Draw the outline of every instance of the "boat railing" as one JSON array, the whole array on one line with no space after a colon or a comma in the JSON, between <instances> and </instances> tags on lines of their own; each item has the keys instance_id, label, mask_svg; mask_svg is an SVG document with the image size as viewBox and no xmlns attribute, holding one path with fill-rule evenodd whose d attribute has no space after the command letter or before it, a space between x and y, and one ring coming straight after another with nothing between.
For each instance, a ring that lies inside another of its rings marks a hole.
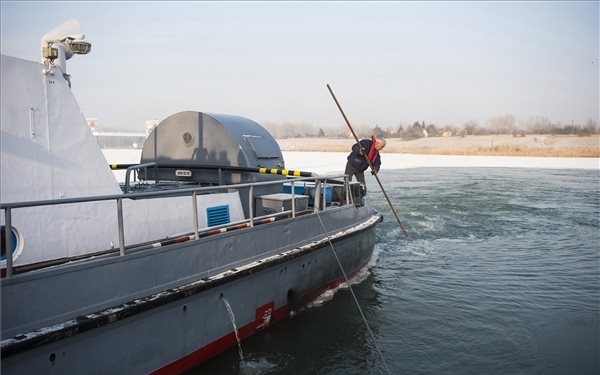
<instances>
[{"instance_id":1,"label":"boat railing","mask_svg":"<svg viewBox=\"0 0 600 375\"><path fill-rule=\"evenodd\" d=\"M147 175L147 169L150 167L154 167L156 179L154 183L158 183L158 164L155 162L150 162L141 164L131 165L126 168L126 172L124 186L124 193L129 193L130 189L130 179L132 171L138 171L141 169L143 169ZM136 173L134 176L138 174Z\"/></svg>"},{"instance_id":2,"label":"boat railing","mask_svg":"<svg viewBox=\"0 0 600 375\"><path fill-rule=\"evenodd\" d=\"M205 194L223 191L240 190L248 188L249 202L253 202L255 187L291 183L291 210L273 215L263 215L255 217L253 204L249 204L249 215L245 221L249 227L253 227L258 219L276 216L284 214L296 217L296 202L295 183L311 181L315 184L315 191L313 213L326 209L326 187L328 183L343 184L346 195L345 200L346 204L352 203L353 197L350 193L348 175L335 175L304 177L288 177L287 179L226 185L183 188L179 189L139 192L86 197L65 198L44 200L4 203L0 203L0 210L4 211L5 222L4 226L5 254L6 266L5 273L6 277L12 277L14 269L13 264L12 238L12 215L14 210L35 207L86 203L93 202L112 201L116 202L119 244L119 255L124 256L126 250L123 217L123 200L157 199L167 197L192 196L192 202L191 207L193 211L193 239L200 239L198 211L196 196L200 194ZM143 167L153 167L149 165ZM343 178L343 182L338 180Z\"/></svg>"}]
</instances>

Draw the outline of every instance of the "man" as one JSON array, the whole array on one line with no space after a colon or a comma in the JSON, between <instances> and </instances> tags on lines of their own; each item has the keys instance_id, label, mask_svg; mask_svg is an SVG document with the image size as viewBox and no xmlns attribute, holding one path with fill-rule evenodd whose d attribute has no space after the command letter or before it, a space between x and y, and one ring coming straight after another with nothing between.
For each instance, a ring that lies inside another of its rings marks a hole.
<instances>
[{"instance_id":1,"label":"man","mask_svg":"<svg viewBox=\"0 0 600 375\"><path fill-rule=\"evenodd\" d=\"M376 139L375 137L371 137L371 139L364 139L357 143L352 146L352 150L348 157L344 174L348 174L351 182L353 176L356 176L357 181L365 185L365 191L366 188L364 172L369 166L368 159L373 167L372 173L377 174L380 168L381 162L379 151L383 149L386 144L386 140L382 139ZM364 151L361 150L361 144Z\"/></svg>"}]
</instances>

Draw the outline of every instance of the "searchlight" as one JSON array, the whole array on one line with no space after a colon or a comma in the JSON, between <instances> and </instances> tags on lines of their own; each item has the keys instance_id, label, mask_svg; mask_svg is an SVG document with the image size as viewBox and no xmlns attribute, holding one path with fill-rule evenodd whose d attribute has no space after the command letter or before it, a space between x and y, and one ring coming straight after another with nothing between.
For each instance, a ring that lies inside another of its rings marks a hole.
<instances>
[{"instance_id":1,"label":"searchlight","mask_svg":"<svg viewBox=\"0 0 600 375\"><path fill-rule=\"evenodd\" d=\"M71 88L70 76L66 70L66 60L70 59L74 54L83 55L88 54L91 50L91 43L85 41L85 35L83 34L81 26L78 21L71 19L44 35L41 40L42 62L45 65L44 74L52 74L53 69L60 69L64 78Z\"/></svg>"}]
</instances>

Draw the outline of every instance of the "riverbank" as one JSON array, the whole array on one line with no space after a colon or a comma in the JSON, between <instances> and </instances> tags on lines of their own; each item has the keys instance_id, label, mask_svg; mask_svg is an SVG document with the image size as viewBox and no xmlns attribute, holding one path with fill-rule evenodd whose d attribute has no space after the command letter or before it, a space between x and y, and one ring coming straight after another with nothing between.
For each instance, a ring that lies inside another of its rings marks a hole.
<instances>
[{"instance_id":1,"label":"riverbank","mask_svg":"<svg viewBox=\"0 0 600 375\"><path fill-rule=\"evenodd\" d=\"M523 156L519 157L501 156L445 155L427 155L395 153L383 153L382 158L382 170L421 168L516 168L539 169L577 169L600 170L600 159L588 157L584 158L576 157L535 157ZM306 152L284 151L285 166L289 169L297 169L314 172L321 174L338 173L342 174L345 168L347 152Z\"/></svg>"},{"instance_id":2,"label":"riverbank","mask_svg":"<svg viewBox=\"0 0 600 375\"><path fill-rule=\"evenodd\" d=\"M405 140L397 138L389 138L384 152L389 153L415 154L428 155L468 155L491 156L563 157L600 157L600 134L588 136L564 135L527 135L523 136L501 135L470 136L460 137L441 137L423 138L415 140ZM282 151L347 152L355 141L351 138L337 138L316 137L312 138L289 138L277 140Z\"/></svg>"},{"instance_id":3,"label":"riverbank","mask_svg":"<svg viewBox=\"0 0 600 375\"><path fill-rule=\"evenodd\" d=\"M382 170L433 168L520 168L545 169L584 169L600 171L600 158L583 158L571 157L567 158L547 157L523 157L489 156L449 155L423 155L403 153L388 153L382 154ZM343 174L345 168L347 152L319 152L297 151L282 151L285 162L285 168L313 172L320 174ZM102 149L108 164L124 164L139 163L142 149ZM114 174L118 181L124 181L125 175L125 170L115 170ZM371 177L367 173L367 178Z\"/></svg>"}]
</instances>

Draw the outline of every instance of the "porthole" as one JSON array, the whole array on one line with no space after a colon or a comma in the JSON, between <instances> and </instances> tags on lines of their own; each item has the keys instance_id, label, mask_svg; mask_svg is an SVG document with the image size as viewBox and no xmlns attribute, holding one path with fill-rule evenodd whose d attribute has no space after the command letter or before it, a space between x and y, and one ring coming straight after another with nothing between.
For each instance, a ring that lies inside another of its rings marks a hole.
<instances>
[{"instance_id":1,"label":"porthole","mask_svg":"<svg viewBox=\"0 0 600 375\"><path fill-rule=\"evenodd\" d=\"M11 237L11 250L13 254L13 260L17 258L20 254L22 250L23 246L23 239L21 233L13 226L10 233ZM5 225L1 225L0 230L1 239L0 242L0 261L5 262L6 260L6 248Z\"/></svg>"}]
</instances>

